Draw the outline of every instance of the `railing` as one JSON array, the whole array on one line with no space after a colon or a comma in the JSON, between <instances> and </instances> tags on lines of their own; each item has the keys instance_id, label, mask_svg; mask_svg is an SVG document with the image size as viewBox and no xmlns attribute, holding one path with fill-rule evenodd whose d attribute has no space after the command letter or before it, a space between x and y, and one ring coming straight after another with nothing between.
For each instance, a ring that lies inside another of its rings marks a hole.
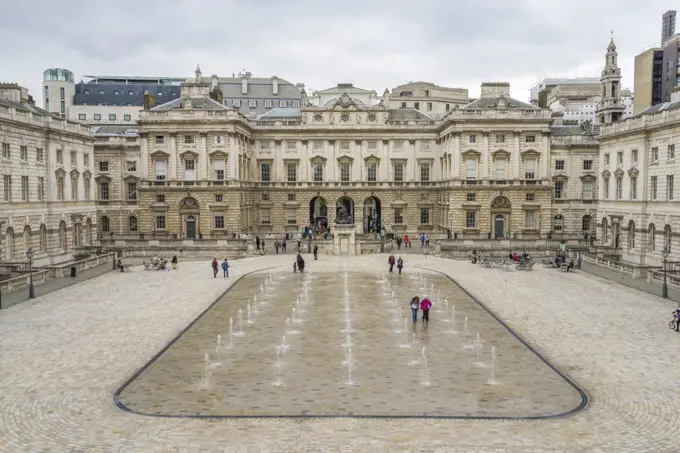
<instances>
[{"instance_id":1,"label":"railing","mask_svg":"<svg viewBox=\"0 0 680 453\"><path fill-rule=\"evenodd\" d=\"M442 250L449 249L463 248L468 249L498 249L519 251L524 250L542 249L559 250L561 244L561 240L553 239L442 239L439 244ZM587 248L589 245L589 241L582 239L565 239L567 248Z\"/></svg>"},{"instance_id":2,"label":"railing","mask_svg":"<svg viewBox=\"0 0 680 453\"><path fill-rule=\"evenodd\" d=\"M101 265L105 263L110 262L114 259L114 253L108 253L96 256L73 262L69 262L57 265L46 266L43 268L49 271L50 277L57 278L65 277L70 274L70 269L73 267L80 271L86 270Z\"/></svg>"},{"instance_id":3,"label":"railing","mask_svg":"<svg viewBox=\"0 0 680 453\"><path fill-rule=\"evenodd\" d=\"M30 275L27 272L26 274L2 281L0 281L0 293L7 293L19 289L28 287ZM33 271L32 277L34 285L45 283L48 280L50 272L46 270Z\"/></svg>"}]
</instances>

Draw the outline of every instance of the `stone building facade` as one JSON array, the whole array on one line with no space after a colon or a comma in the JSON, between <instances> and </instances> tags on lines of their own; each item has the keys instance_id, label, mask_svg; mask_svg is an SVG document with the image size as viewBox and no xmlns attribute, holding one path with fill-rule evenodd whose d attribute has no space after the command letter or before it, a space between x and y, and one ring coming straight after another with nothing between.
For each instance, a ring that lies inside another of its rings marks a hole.
<instances>
[{"instance_id":1,"label":"stone building facade","mask_svg":"<svg viewBox=\"0 0 680 453\"><path fill-rule=\"evenodd\" d=\"M89 129L79 124L65 120L21 100L19 86L16 97L12 97L10 89L0 101L0 180L0 260L6 262L26 261L26 250L33 248L36 264L54 264L72 259L75 248L92 243L97 227L96 208L94 198L94 161L93 138Z\"/></svg>"}]
</instances>

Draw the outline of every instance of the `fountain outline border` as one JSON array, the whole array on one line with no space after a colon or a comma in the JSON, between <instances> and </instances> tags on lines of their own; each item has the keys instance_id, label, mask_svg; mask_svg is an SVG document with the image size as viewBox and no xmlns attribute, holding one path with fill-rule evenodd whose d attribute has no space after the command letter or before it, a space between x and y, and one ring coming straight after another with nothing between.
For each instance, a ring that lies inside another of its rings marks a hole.
<instances>
[{"instance_id":1,"label":"fountain outline border","mask_svg":"<svg viewBox=\"0 0 680 453\"><path fill-rule=\"evenodd\" d=\"M242 275L237 279L204 310L184 328L157 353L131 376L113 395L114 404L122 411L136 415L147 417L170 419L197 419L210 420L233 419L414 419L449 420L500 420L513 421L550 420L564 418L584 411L589 405L590 397L576 382L554 365L502 320L490 309L453 278L443 271L414 265L414 269L420 269L443 275L459 288L488 314L568 384L581 395L581 402L576 408L558 414L519 416L467 415L371 415L342 414L336 415L314 414L308 415L302 414L292 415L288 414L276 415L214 415L192 414L181 415L175 414L156 414L143 412L129 408L120 399L120 395L138 378L179 340L244 278L253 274L279 268L279 266L273 266L252 271Z\"/></svg>"}]
</instances>

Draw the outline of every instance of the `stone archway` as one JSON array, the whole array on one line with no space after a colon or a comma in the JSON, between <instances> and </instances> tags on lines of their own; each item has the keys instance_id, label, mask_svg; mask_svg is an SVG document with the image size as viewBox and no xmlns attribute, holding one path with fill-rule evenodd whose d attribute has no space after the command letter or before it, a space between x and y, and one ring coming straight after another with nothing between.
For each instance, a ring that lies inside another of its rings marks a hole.
<instances>
[{"instance_id":1,"label":"stone archway","mask_svg":"<svg viewBox=\"0 0 680 453\"><path fill-rule=\"evenodd\" d=\"M364 200L363 217L363 229L364 233L379 233L382 224L381 213L381 203L379 199L373 195Z\"/></svg>"},{"instance_id":2,"label":"stone archway","mask_svg":"<svg viewBox=\"0 0 680 453\"><path fill-rule=\"evenodd\" d=\"M321 226L328 227L328 206L327 202L325 198L321 196L315 196L310 200L309 205L309 224L316 226Z\"/></svg>"},{"instance_id":3,"label":"stone archway","mask_svg":"<svg viewBox=\"0 0 680 453\"><path fill-rule=\"evenodd\" d=\"M512 205L509 199L504 196L498 196L492 200L490 211L491 215L490 224L491 222L491 233L493 238L501 238L508 237L510 232L510 221Z\"/></svg>"}]
</instances>

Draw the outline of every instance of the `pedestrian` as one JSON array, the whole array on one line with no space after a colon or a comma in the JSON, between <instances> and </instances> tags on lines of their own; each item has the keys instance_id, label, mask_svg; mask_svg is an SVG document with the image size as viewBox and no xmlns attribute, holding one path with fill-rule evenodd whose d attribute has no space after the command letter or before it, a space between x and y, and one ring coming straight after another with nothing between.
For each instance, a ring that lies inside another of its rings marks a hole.
<instances>
[{"instance_id":1,"label":"pedestrian","mask_svg":"<svg viewBox=\"0 0 680 453\"><path fill-rule=\"evenodd\" d=\"M397 261L397 266L399 275L401 275L403 267L403 263L404 263L402 258L400 256Z\"/></svg>"},{"instance_id":2,"label":"pedestrian","mask_svg":"<svg viewBox=\"0 0 680 453\"><path fill-rule=\"evenodd\" d=\"M421 248L424 247L425 239L425 234L423 233L421 233L420 238L421 244Z\"/></svg>"},{"instance_id":3,"label":"pedestrian","mask_svg":"<svg viewBox=\"0 0 680 453\"><path fill-rule=\"evenodd\" d=\"M256 247L258 251L260 248L260 240L259 236L256 236Z\"/></svg>"},{"instance_id":4,"label":"pedestrian","mask_svg":"<svg viewBox=\"0 0 680 453\"><path fill-rule=\"evenodd\" d=\"M304 271L305 263L303 258L299 252L298 251L296 262L297 260L297 265L300 273L301 272L302 273Z\"/></svg>"},{"instance_id":5,"label":"pedestrian","mask_svg":"<svg viewBox=\"0 0 680 453\"><path fill-rule=\"evenodd\" d=\"M228 270L230 266L226 258L225 258L221 265L221 266L223 270L223 277L225 278L229 277L229 273Z\"/></svg>"},{"instance_id":6,"label":"pedestrian","mask_svg":"<svg viewBox=\"0 0 680 453\"><path fill-rule=\"evenodd\" d=\"M318 246L319 245L315 244L313 249L314 259L315 260L317 260L318 256Z\"/></svg>"},{"instance_id":7,"label":"pedestrian","mask_svg":"<svg viewBox=\"0 0 680 453\"><path fill-rule=\"evenodd\" d=\"M218 261L217 262L216 258L213 258L211 265L213 269L214 277L215 278L216 278L218 271L218 266L219 268Z\"/></svg>"},{"instance_id":8,"label":"pedestrian","mask_svg":"<svg viewBox=\"0 0 680 453\"><path fill-rule=\"evenodd\" d=\"M274 244L275 246L276 254L280 253L279 252L279 250L280 244L278 240L276 240Z\"/></svg>"},{"instance_id":9,"label":"pedestrian","mask_svg":"<svg viewBox=\"0 0 680 453\"><path fill-rule=\"evenodd\" d=\"M429 312L432 305L432 303L426 295L421 302L421 303L420 307L423 312L422 319L423 319L423 323L428 323L429 325Z\"/></svg>"},{"instance_id":10,"label":"pedestrian","mask_svg":"<svg viewBox=\"0 0 680 453\"><path fill-rule=\"evenodd\" d=\"M285 253L287 248L287 244L286 239L284 239L281 244L282 249L282 253Z\"/></svg>"},{"instance_id":11,"label":"pedestrian","mask_svg":"<svg viewBox=\"0 0 680 453\"><path fill-rule=\"evenodd\" d=\"M426 247L429 247L430 245L430 239L429 235L426 234L425 237L425 243Z\"/></svg>"},{"instance_id":12,"label":"pedestrian","mask_svg":"<svg viewBox=\"0 0 680 453\"><path fill-rule=\"evenodd\" d=\"M392 253L388 259L389 268L389 272L392 273L393 271L393 267L395 263L395 259Z\"/></svg>"},{"instance_id":13,"label":"pedestrian","mask_svg":"<svg viewBox=\"0 0 680 453\"><path fill-rule=\"evenodd\" d=\"M408 248L410 245L409 239L408 235L405 235L404 238L404 244L405 248Z\"/></svg>"},{"instance_id":14,"label":"pedestrian","mask_svg":"<svg viewBox=\"0 0 680 453\"><path fill-rule=\"evenodd\" d=\"M261 246L263 254L264 253L266 253L265 243L264 238L261 242Z\"/></svg>"},{"instance_id":15,"label":"pedestrian","mask_svg":"<svg viewBox=\"0 0 680 453\"><path fill-rule=\"evenodd\" d=\"M412 319L413 323L417 323L417 317L418 311L420 304L419 298L416 296L411 299L410 306L412 313Z\"/></svg>"},{"instance_id":16,"label":"pedestrian","mask_svg":"<svg viewBox=\"0 0 680 453\"><path fill-rule=\"evenodd\" d=\"M177 270L178 260L176 255L174 255L171 261L172 266L173 270Z\"/></svg>"}]
</instances>

